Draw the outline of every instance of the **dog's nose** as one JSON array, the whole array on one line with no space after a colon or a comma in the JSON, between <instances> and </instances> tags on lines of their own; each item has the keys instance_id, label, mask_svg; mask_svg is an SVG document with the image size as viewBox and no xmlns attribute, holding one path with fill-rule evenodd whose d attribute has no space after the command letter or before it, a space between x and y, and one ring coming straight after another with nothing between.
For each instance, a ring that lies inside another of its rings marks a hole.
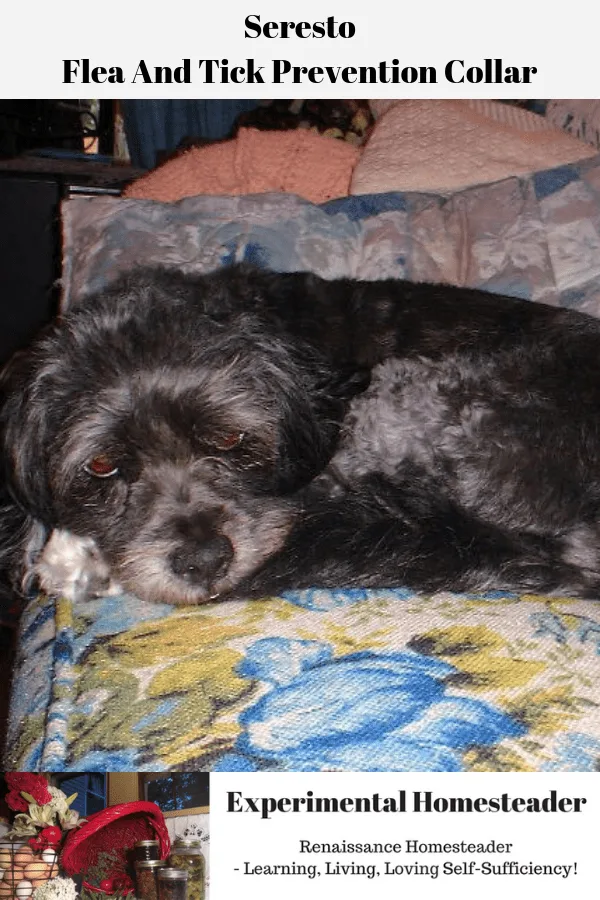
<instances>
[{"instance_id":1,"label":"dog's nose","mask_svg":"<svg viewBox=\"0 0 600 900\"><path fill-rule=\"evenodd\" d=\"M209 586L221 575L225 574L233 558L233 547L228 538L219 534L217 534L197 544L187 544L182 546L171 555L170 562L172 571L179 577L191 584Z\"/></svg>"}]
</instances>

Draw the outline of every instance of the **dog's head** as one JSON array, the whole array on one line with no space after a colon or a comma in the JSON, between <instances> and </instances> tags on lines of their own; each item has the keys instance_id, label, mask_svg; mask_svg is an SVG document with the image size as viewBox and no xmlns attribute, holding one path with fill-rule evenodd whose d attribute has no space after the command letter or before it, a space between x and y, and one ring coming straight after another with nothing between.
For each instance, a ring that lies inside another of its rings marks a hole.
<instances>
[{"instance_id":1,"label":"dog's head","mask_svg":"<svg viewBox=\"0 0 600 900\"><path fill-rule=\"evenodd\" d=\"M214 278L189 281L145 272L67 313L12 369L5 385L4 436L9 483L16 499L34 519L94 539L120 584L145 599L194 603L227 592L281 546L297 513L293 494L325 466L333 450L339 423L339 403L327 388L332 373L313 347L291 339L255 312L237 311L221 319L206 314L202 291L214 291Z\"/></svg>"}]
</instances>

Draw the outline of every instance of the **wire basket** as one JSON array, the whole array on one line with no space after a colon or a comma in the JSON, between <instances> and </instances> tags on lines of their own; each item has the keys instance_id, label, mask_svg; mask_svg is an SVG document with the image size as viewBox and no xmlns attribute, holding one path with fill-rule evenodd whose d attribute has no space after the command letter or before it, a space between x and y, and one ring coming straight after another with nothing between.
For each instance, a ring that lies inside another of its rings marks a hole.
<instances>
[{"instance_id":1,"label":"wire basket","mask_svg":"<svg viewBox=\"0 0 600 900\"><path fill-rule=\"evenodd\" d=\"M21 841L0 840L0 900L29 900L35 889L58 875L58 856L56 851L49 849L42 851L33 850L28 844Z\"/></svg>"},{"instance_id":2,"label":"wire basket","mask_svg":"<svg viewBox=\"0 0 600 900\"><path fill-rule=\"evenodd\" d=\"M104 890L87 880L89 870L98 864L99 855L104 852L115 856L115 867L106 877L114 878L123 875L133 876L133 849L136 842L149 839L158 839L161 859L166 859L170 851L170 840L163 814L156 804L144 801L137 801L115 805L89 816L81 827L69 832L60 855L61 867L68 876L83 874L83 887L94 893L105 894Z\"/></svg>"}]
</instances>

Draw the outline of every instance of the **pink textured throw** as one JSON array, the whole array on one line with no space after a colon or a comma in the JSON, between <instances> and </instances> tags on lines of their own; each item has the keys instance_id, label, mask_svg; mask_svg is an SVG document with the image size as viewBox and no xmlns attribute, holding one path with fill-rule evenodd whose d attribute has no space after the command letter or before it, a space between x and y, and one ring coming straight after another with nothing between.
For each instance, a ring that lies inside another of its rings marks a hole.
<instances>
[{"instance_id":1,"label":"pink textured throw","mask_svg":"<svg viewBox=\"0 0 600 900\"><path fill-rule=\"evenodd\" d=\"M248 194L275 191L294 193L312 202L317 203L348 195L352 171L361 154L359 149L345 142L303 130L265 132L254 129L241 129L235 139L189 149L131 184L124 193L126 198L147 199L169 202L200 194Z\"/></svg>"}]
</instances>

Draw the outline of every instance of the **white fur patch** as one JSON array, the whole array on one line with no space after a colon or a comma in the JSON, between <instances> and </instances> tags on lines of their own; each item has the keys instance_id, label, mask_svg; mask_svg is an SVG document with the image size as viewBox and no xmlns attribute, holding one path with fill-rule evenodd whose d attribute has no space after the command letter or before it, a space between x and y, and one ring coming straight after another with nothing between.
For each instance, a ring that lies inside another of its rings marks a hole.
<instances>
[{"instance_id":1,"label":"white fur patch","mask_svg":"<svg viewBox=\"0 0 600 900\"><path fill-rule=\"evenodd\" d=\"M34 567L34 573L43 591L49 595L64 597L73 601L99 594L117 594L123 591L119 585L111 580L110 571L100 554L93 539L77 537L66 530L55 529L51 535Z\"/></svg>"}]
</instances>

